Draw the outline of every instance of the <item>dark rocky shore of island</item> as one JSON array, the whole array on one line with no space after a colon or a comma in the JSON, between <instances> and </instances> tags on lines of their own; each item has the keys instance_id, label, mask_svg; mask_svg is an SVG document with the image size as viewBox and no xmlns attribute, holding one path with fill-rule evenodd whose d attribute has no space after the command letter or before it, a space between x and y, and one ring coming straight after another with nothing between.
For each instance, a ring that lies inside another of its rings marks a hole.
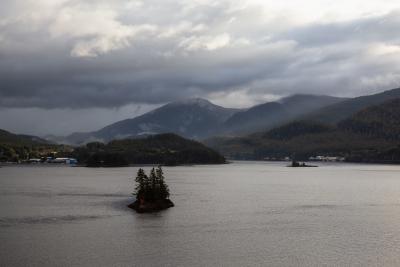
<instances>
[{"instance_id":1,"label":"dark rocky shore of island","mask_svg":"<svg viewBox=\"0 0 400 267\"><path fill-rule=\"evenodd\" d=\"M139 213L148 213L155 212L167 209L171 207L174 207L174 203L169 199L163 199L165 200L160 200L153 202L142 202L139 200L137 200L129 205L127 206L130 208L134 210Z\"/></svg>"}]
</instances>

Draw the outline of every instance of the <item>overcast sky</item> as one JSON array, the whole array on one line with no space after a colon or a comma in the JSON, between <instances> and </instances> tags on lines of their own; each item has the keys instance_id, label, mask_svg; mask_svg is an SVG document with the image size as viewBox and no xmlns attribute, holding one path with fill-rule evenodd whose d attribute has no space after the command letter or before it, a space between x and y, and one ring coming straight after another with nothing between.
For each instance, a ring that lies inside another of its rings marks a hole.
<instances>
[{"instance_id":1,"label":"overcast sky","mask_svg":"<svg viewBox=\"0 0 400 267\"><path fill-rule=\"evenodd\" d=\"M400 87L400 2L396 0L319 0L301 1L251 0L245 1L223 0L51 0L0 0L0 128L20 133L43 134L68 134L74 131L94 130L118 120L136 116L167 102L190 97L203 97L226 107L246 107L295 93L324 94L339 96L357 96Z\"/></svg>"}]
</instances>

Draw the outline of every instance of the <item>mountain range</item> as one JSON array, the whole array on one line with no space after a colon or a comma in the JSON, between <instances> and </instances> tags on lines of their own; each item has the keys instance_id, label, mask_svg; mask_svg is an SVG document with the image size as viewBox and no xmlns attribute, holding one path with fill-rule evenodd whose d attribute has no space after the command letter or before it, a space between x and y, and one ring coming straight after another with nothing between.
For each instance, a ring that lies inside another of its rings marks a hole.
<instances>
[{"instance_id":1,"label":"mountain range","mask_svg":"<svg viewBox=\"0 0 400 267\"><path fill-rule=\"evenodd\" d=\"M397 88L380 93L376 94L363 96L347 99L332 105L329 105L318 110L310 113L303 117L304 119L318 121L325 123L329 123L333 124L345 119L359 111L373 105L378 105L382 103L393 99L400 98L400 88Z\"/></svg>"},{"instance_id":2,"label":"mountain range","mask_svg":"<svg viewBox=\"0 0 400 267\"><path fill-rule=\"evenodd\" d=\"M298 153L304 157L318 153L327 154L354 155L354 151L366 158L362 151L372 149L389 156L384 150L393 148L400 139L400 89L394 89L377 94L352 98L342 98L327 96L305 95L296 95L287 97L277 101L269 102L245 109L238 109L226 108L216 105L205 99L196 98L170 103L140 116L114 123L96 131L84 133L75 133L65 137L54 137L49 139L63 144L83 145L90 142L97 141L107 143L113 140L132 139L141 139L164 133L173 133L186 138L199 140L231 158L244 158L259 159L268 156L278 157L292 153ZM21 150L20 154L33 153L45 145L48 150L56 148L61 151L65 150L62 146L58 148L49 141L35 136L13 134L0 129L0 141L3 153L13 154L16 150Z\"/></svg>"},{"instance_id":3,"label":"mountain range","mask_svg":"<svg viewBox=\"0 0 400 267\"><path fill-rule=\"evenodd\" d=\"M280 159L294 155L299 159L305 160L312 156L338 156L345 157L348 161L392 163L400 163L400 98L395 98L379 104L369 106L336 123L329 121L325 123L317 120L297 120L270 130L256 133L241 137L222 137L209 139L206 143L226 156L237 159L258 159L271 158Z\"/></svg>"},{"instance_id":4,"label":"mountain range","mask_svg":"<svg viewBox=\"0 0 400 267\"><path fill-rule=\"evenodd\" d=\"M74 133L63 138L58 138L54 141L71 144L83 144L92 141L99 141L106 142L117 139L137 138L164 133L174 133L188 138L197 139L201 139L213 135L223 122L239 110L226 108L213 104L205 99L197 98L170 103L137 117L116 122L101 129L93 132L81 133Z\"/></svg>"},{"instance_id":5,"label":"mountain range","mask_svg":"<svg viewBox=\"0 0 400 267\"><path fill-rule=\"evenodd\" d=\"M270 102L258 105L243 111L239 111L231 116L228 120L224 122L223 127L219 134L229 134L234 135L254 132L256 131L270 129L274 127L290 121L298 117L324 107L332 105L346 100L346 98L341 98L329 96L313 95L303 95L299 94L284 98L276 102Z\"/></svg>"},{"instance_id":6,"label":"mountain range","mask_svg":"<svg viewBox=\"0 0 400 267\"><path fill-rule=\"evenodd\" d=\"M376 105L388 100L400 98L400 89L394 89L377 94L352 98L343 98L320 95L295 95L251 107L247 109L239 109L227 108L216 105L205 99L196 98L173 102L167 104L140 116L119 121L93 132L74 133L64 137L48 137L48 140L59 143L75 145L81 145L93 141L108 142L112 140L130 138L139 138L162 133L174 133L189 139L203 140L217 136L228 136L232 137L243 136L256 132L266 131L285 124L295 120L303 120L319 122L333 125L349 117L359 111L372 105Z\"/></svg>"},{"instance_id":7,"label":"mountain range","mask_svg":"<svg viewBox=\"0 0 400 267\"><path fill-rule=\"evenodd\" d=\"M330 105L338 103L347 99L328 96L304 95L295 95L273 102L269 102L246 109L239 109L227 108L216 105L207 100L199 98L190 99L169 103L161 107L137 117L116 122L96 131L81 133L74 133L65 137L47 137L52 141L61 143L78 145L93 141L107 142L115 139L136 138L163 133L174 133L187 138L201 140L217 135L228 135L233 136L272 128L300 116Z\"/></svg>"}]
</instances>

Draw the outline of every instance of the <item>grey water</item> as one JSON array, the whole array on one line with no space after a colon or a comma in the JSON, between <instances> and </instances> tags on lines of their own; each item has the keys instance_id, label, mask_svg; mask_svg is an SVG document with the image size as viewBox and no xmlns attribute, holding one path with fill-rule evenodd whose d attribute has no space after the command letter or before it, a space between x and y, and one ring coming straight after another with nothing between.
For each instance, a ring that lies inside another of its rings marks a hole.
<instances>
[{"instance_id":1,"label":"grey water","mask_svg":"<svg viewBox=\"0 0 400 267\"><path fill-rule=\"evenodd\" d=\"M246 162L235 162L227 165L168 167L164 169L175 206L168 210L152 214L137 214L125 206L132 200L136 167L101 169L62 167L24 166L7 166L0 169L0 266L322 266L400 266L400 166L387 165L321 164L319 168L286 168L286 163Z\"/></svg>"}]
</instances>

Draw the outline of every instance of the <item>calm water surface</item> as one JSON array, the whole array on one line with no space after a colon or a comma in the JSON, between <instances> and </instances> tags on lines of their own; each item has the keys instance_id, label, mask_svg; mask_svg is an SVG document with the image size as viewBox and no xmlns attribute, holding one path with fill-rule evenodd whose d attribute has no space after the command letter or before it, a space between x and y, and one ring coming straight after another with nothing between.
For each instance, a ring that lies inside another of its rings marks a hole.
<instances>
[{"instance_id":1,"label":"calm water surface","mask_svg":"<svg viewBox=\"0 0 400 267\"><path fill-rule=\"evenodd\" d=\"M0 168L0 266L300 266L400 266L400 166L364 165L343 164L335 165L322 165L318 168L286 168L284 163L237 162L228 165L210 166L174 167L164 168L176 207L163 212L152 214L137 214L126 207L135 183L133 177L138 168L95 169L64 167L29 167L13 166Z\"/></svg>"}]
</instances>

